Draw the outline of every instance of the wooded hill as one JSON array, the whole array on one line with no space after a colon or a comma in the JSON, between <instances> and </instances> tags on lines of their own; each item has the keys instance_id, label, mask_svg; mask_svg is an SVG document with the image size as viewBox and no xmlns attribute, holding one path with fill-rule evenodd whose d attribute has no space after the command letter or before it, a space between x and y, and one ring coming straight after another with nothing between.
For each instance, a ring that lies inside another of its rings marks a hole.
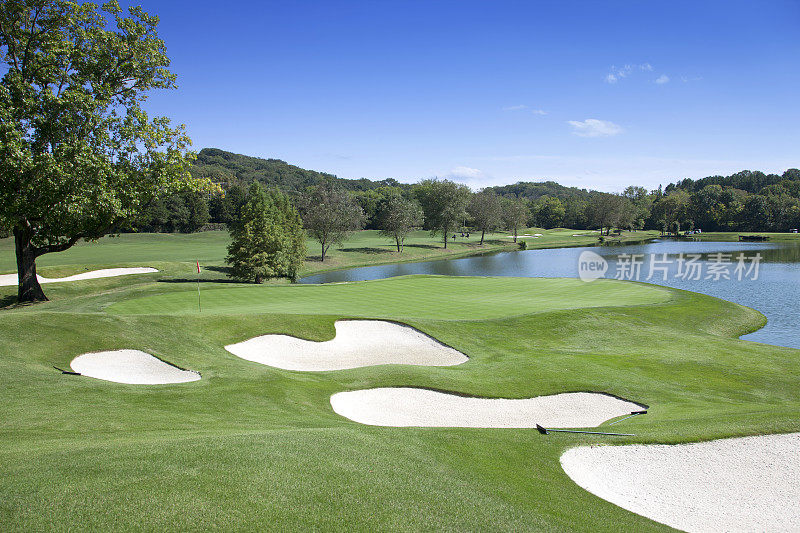
<instances>
[{"instance_id":1,"label":"wooded hill","mask_svg":"<svg viewBox=\"0 0 800 533\"><path fill-rule=\"evenodd\" d=\"M246 187L256 181L269 188L274 187L287 192L301 191L310 186L314 186L326 180L332 180L344 189L352 191L364 191L386 186L410 188L410 184L402 184L394 179L375 181L367 179L343 179L327 173L304 169L277 159L266 159L238 154L215 148L204 148L198 154L191 173L198 177L207 177L220 184L225 188L238 184Z\"/></svg>"}]
</instances>

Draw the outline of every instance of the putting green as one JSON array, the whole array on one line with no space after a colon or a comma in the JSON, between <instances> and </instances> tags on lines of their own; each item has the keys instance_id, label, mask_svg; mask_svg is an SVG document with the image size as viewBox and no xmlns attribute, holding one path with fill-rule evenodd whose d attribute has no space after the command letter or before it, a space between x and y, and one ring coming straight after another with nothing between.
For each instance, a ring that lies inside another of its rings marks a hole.
<instances>
[{"instance_id":1,"label":"putting green","mask_svg":"<svg viewBox=\"0 0 800 533\"><path fill-rule=\"evenodd\" d=\"M257 286L206 290L202 292L202 314L257 314L264 313L334 315L356 317L441 319L454 320L487 319L524 315L555 310L593 307L624 306L660 303L670 299L670 291L659 287L612 280L601 280L591 283L565 278L544 278L409 276L376 281L321 285ZM198 314L197 291L180 291L124 300L108 307L107 311L114 314L150 314L155 315Z\"/></svg>"}]
</instances>

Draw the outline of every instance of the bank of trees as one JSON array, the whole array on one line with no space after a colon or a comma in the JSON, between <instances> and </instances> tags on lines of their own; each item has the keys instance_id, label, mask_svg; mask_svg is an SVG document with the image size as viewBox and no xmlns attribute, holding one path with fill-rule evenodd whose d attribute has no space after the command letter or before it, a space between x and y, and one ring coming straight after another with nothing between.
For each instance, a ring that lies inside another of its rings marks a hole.
<instances>
[{"instance_id":1,"label":"bank of trees","mask_svg":"<svg viewBox=\"0 0 800 533\"><path fill-rule=\"evenodd\" d=\"M446 247L454 234L466 230L481 232L482 240L493 231L533 226L547 228L601 229L606 235L613 229L627 230L652 229L669 232L700 228L706 231L785 231L800 226L800 170L790 169L780 175L746 171L727 176L714 176L697 180L686 179L651 191L635 184L616 194L563 186L554 182L520 182L510 185L488 187L475 193L452 181L432 179L409 184L390 179L378 181L364 179L350 180L299 168L276 159L259 159L214 149L203 149L192 169L196 176L212 179L224 187L225 195L189 196L179 193L148 205L134 226L139 231L195 231L203 220L213 223L230 223L237 215L249 184L255 181L285 191L297 206L308 190L330 183L350 197L361 210L360 225L363 229L383 230L388 217L386 211L391 199L398 198L417 203L423 212L419 227L436 233ZM520 200L512 217L509 213L511 199Z\"/></svg>"}]
</instances>

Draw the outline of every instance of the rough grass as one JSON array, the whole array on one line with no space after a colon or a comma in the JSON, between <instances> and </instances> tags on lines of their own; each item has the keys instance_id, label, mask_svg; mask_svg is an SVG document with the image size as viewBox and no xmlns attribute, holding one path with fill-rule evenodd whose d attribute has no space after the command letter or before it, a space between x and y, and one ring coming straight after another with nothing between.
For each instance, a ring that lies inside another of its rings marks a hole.
<instances>
[{"instance_id":1,"label":"rough grass","mask_svg":"<svg viewBox=\"0 0 800 533\"><path fill-rule=\"evenodd\" d=\"M176 274L165 260L160 274L48 286L53 302L0 311L0 530L186 530L213 529L647 531L667 528L616 507L578 488L562 471L557 460L567 447L609 441L600 437L559 434L544 436L529 430L430 429L369 427L339 417L330 409L329 396L338 391L380 386L419 386L489 397L519 398L570 391L604 391L651 406L649 414L624 421L612 429L637 434L613 443L684 442L742 435L800 431L800 351L737 340L736 336L762 326L765 318L751 309L694 293L612 281L587 284L549 280L414 277L325 287L251 287L207 282L203 300L220 305L214 313L191 313L169 308L162 298L187 299L196 285L157 281ZM266 333L285 333L316 340L332 339L335 319L356 314L403 321L464 352L471 360L455 367L380 366L329 372L285 371L242 360L225 351L223 345ZM140 349L203 375L199 382L165 386L125 385L60 374L52 366L64 368L79 353L118 348ZM142 254L142 263L164 260ZM238 314L229 307L237 301L244 305ZM103 266L112 264L108 256L97 256Z\"/></svg>"}]
</instances>

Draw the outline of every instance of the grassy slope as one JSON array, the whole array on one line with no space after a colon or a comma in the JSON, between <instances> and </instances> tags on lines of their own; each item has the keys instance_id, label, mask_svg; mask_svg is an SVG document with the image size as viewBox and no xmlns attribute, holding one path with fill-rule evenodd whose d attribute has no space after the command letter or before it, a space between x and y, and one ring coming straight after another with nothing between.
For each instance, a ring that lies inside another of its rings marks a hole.
<instances>
[{"instance_id":1,"label":"grassy slope","mask_svg":"<svg viewBox=\"0 0 800 533\"><path fill-rule=\"evenodd\" d=\"M290 528L639 531L667 529L583 492L564 475L557 460L565 448L601 439L568 435L541 436L528 430L399 429L362 426L333 414L327 398L336 391L368 387L414 385L492 397L524 397L568 391L591 390L608 392L651 405L651 413L613 426L639 436L614 442L678 442L738 435L800 430L800 375L798 351L736 340L736 336L761 325L764 318L753 310L697 294L657 288L658 298L646 286L615 282L576 285L568 300L580 303L584 291L633 288L613 303L638 305L559 310L558 293L532 290L531 280L423 277L320 288L286 287L251 288L269 299L296 289L317 291L318 302L349 297L348 308L369 315L369 305L390 306L386 294L404 288L413 304L398 302L392 318L410 323L471 356L468 364L440 368L384 366L333 372L305 373L279 370L237 359L221 346L264 333L287 333L319 340L331 338L342 309L324 310L309 300L291 314L269 314L270 306L252 305L245 314L124 315L104 312L138 305L141 310L165 290L178 297L193 285L157 283L155 275L50 286L54 302L0 312L0 392L0 524L13 530L82 528L171 530L211 528L242 529ZM122 347L141 349L204 375L200 382L170 386L130 386L59 374L51 365L66 367L77 353ZM479 295L486 311L465 321L448 297L461 288ZM413 298L431 290L430 281L453 283L439 298ZM508 308L508 298L519 297L525 315L518 316L519 307Z\"/></svg>"}]
</instances>

